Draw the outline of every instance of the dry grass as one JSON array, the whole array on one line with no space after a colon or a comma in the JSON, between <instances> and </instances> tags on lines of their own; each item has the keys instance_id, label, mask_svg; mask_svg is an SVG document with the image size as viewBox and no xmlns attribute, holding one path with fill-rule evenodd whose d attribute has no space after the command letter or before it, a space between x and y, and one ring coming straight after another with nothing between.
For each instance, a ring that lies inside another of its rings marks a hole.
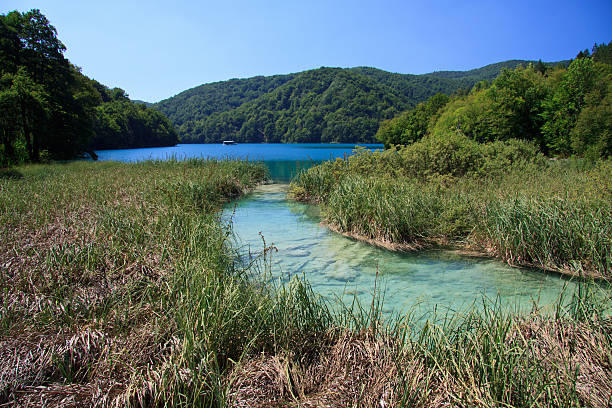
<instances>
[{"instance_id":1,"label":"dry grass","mask_svg":"<svg viewBox=\"0 0 612 408\"><path fill-rule=\"evenodd\" d=\"M510 338L516 341L529 342L532 346L533 358L541 362L546 369L555 374L556 379L570 387L574 388L580 399L585 405L595 407L609 407L612 402L612 360L610 339L612 339L612 319L605 319L601 325L594 326L588 323L575 321L570 322L537 316L529 318L522 318Z\"/></svg>"},{"instance_id":2,"label":"dry grass","mask_svg":"<svg viewBox=\"0 0 612 408\"><path fill-rule=\"evenodd\" d=\"M530 316L513 318L511 328L498 345L506 355L520 353L522 361L512 366L503 366L503 359L498 360L502 370L508 370L507 374L525 380L533 380L532 384L526 383L524 390L507 388L502 396L496 395L492 377L481 377L482 373L496 368L482 365L480 344L469 342L483 334L477 332L447 333L439 339L452 353L463 354L463 364L456 364L460 359L438 360L424 338L413 339L403 344L397 336L389 337L369 330L353 333L346 331L328 333L331 344L322 349L315 361L307 363L297 361L289 355L263 355L252 358L235 367L229 376L229 394L228 403L230 407L452 407L460 406L481 407L508 406L570 406L609 407L612 400L612 363L610 352L611 320L598 327L588 323L569 320L560 320L535 314Z\"/></svg>"},{"instance_id":3,"label":"dry grass","mask_svg":"<svg viewBox=\"0 0 612 408\"><path fill-rule=\"evenodd\" d=\"M256 357L236 367L230 375L229 407L261 407L276 406L317 407L363 407L388 406L398 399L395 395L398 376L395 351L391 342L386 342L371 332L352 333L348 330L337 333L328 333L329 337L336 337L333 343L321 350L316 361L305 364L295 361L291 356L277 355Z\"/></svg>"}]
</instances>

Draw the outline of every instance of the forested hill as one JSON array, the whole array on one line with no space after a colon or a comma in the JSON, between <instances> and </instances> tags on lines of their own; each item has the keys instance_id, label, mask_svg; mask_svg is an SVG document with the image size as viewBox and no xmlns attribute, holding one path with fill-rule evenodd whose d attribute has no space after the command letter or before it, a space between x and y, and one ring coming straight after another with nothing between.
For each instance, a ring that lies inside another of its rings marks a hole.
<instances>
[{"instance_id":1,"label":"forested hill","mask_svg":"<svg viewBox=\"0 0 612 408\"><path fill-rule=\"evenodd\" d=\"M337 142L371 141L381 120L393 117L399 111L411 107L407 100L390 88L367 77L351 71L337 68L322 68L300 73L283 84L239 106L225 110L220 110L209 115L196 115L194 120L187 120L178 127L183 142L216 142L226 139L232 139L243 142Z\"/></svg>"},{"instance_id":2,"label":"forested hill","mask_svg":"<svg viewBox=\"0 0 612 408\"><path fill-rule=\"evenodd\" d=\"M482 80L490 80L496 77L503 68L513 68L519 65L527 65L531 61L513 60L490 65L470 71L445 71L419 75L392 73L380 69L365 67L347 68L321 68L293 74L232 80L201 85L152 105L166 115L175 124L183 143L212 143L227 139L247 142L375 142L374 136L381 121L393 117L399 112L413 107L437 93L449 94L462 91Z\"/></svg>"},{"instance_id":3,"label":"forested hill","mask_svg":"<svg viewBox=\"0 0 612 408\"><path fill-rule=\"evenodd\" d=\"M230 110L259 97L264 94L273 90L294 78L294 74L265 77L259 76L246 79L237 79L201 85L185 91L173 97L154 104L159 110L165 113L175 125L179 126L188 121L197 120L214 113Z\"/></svg>"}]
</instances>

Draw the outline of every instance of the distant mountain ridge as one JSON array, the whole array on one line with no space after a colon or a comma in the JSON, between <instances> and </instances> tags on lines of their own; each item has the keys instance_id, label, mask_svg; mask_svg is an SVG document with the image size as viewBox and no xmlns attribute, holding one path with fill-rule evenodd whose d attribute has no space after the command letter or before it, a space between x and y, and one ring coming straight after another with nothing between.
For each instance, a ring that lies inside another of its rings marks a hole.
<instances>
[{"instance_id":1,"label":"distant mountain ridge","mask_svg":"<svg viewBox=\"0 0 612 408\"><path fill-rule=\"evenodd\" d=\"M526 65L536 61L510 60L467 71L441 71L419 75L393 73L371 67L333 68L324 67L286 75L262 76L203 84L151 105L166 115L176 125L182 143L216 143L226 139L248 142L375 142L374 136L381 121L392 117L402 111L413 107L437 93L449 94L471 88L476 83L483 80L492 80L505 68L513 69L519 65Z\"/></svg>"}]
</instances>

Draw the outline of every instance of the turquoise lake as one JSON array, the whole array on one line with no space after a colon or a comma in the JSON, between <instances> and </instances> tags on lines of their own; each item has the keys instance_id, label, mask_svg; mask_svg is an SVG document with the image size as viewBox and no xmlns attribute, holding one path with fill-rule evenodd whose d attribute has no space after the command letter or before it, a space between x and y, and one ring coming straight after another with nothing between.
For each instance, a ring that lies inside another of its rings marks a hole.
<instances>
[{"instance_id":1,"label":"turquoise lake","mask_svg":"<svg viewBox=\"0 0 612 408\"><path fill-rule=\"evenodd\" d=\"M322 225L317 207L288 200L286 194L289 180L301 169L309 167L319 162L350 154L355 146L338 144L242 144L231 146L201 144L197 145L179 145L175 147L97 151L100 160L135 161L152 159L204 157L217 158L245 158L264 161L270 170L273 183L260 186L250 195L225 207L222 217L224 221L232 224L235 237L235 247L244 259L257 256L263 249L263 237L267 245L273 245L277 250L271 252L271 273L275 279L287 281L296 275L307 280L315 292L332 299L340 298L349 303L355 296L366 307L371 301L376 279L378 288L384 290L384 311L401 313L417 305L430 309L435 305L444 308L460 309L482 299L483 295L490 299L500 298L505 305L528 310L534 304L549 305L555 302L565 286L568 294L573 292L575 283L558 275L530 269L511 267L497 260L463 255L449 251L429 251L414 253L398 253L371 246L330 231ZM383 148L381 145L364 145L371 149Z\"/></svg>"}]
</instances>

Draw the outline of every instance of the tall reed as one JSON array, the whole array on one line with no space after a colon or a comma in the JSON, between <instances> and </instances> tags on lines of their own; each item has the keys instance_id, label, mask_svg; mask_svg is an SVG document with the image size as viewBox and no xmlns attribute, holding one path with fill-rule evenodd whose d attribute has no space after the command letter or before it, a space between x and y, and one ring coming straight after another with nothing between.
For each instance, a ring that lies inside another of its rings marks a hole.
<instances>
[{"instance_id":1,"label":"tall reed","mask_svg":"<svg viewBox=\"0 0 612 408\"><path fill-rule=\"evenodd\" d=\"M337 311L298 278L286 284L269 279L272 249L265 247L255 264L242 264L231 247L231 228L219 218L218 210L225 201L244 193L265 178L265 168L255 163L191 160L132 164L106 163L74 163L17 168L11 177L0 178L0 405L47 406L351 406L362 407L395 406L608 406L612 396L610 302L583 284L570 303L560 301L553 313L525 314L504 310L496 303L462 313L452 311L425 322L410 315L383 320L384 293L377 292L370 305L352 304ZM465 191L399 180L337 174L342 177L340 193L331 188L328 195L341 206L369 214L382 228L338 212L338 222L349 220L347 226L393 239L447 234L430 220L461 219L480 203ZM386 217L388 213L402 214L398 229ZM453 231L465 231L462 223Z\"/></svg>"},{"instance_id":2,"label":"tall reed","mask_svg":"<svg viewBox=\"0 0 612 408\"><path fill-rule=\"evenodd\" d=\"M397 151L373 152L357 150L353 156L324 163L303 172L292 182L290 195L297 200L317 202L323 205L325 220L337 230L401 248L443 243L483 250L516 265L530 265L577 275L581 274L604 277L610 277L612 250L612 180L609 176L612 169L612 160L593 163L577 160L547 161L520 143L480 145L458 139L450 142L431 140ZM441 157L452 147L457 148L452 161L443 165ZM468 158L480 157L475 165ZM424 170L432 160L436 161L430 169ZM452 168L451 163L458 163L459 169Z\"/></svg>"}]
</instances>

